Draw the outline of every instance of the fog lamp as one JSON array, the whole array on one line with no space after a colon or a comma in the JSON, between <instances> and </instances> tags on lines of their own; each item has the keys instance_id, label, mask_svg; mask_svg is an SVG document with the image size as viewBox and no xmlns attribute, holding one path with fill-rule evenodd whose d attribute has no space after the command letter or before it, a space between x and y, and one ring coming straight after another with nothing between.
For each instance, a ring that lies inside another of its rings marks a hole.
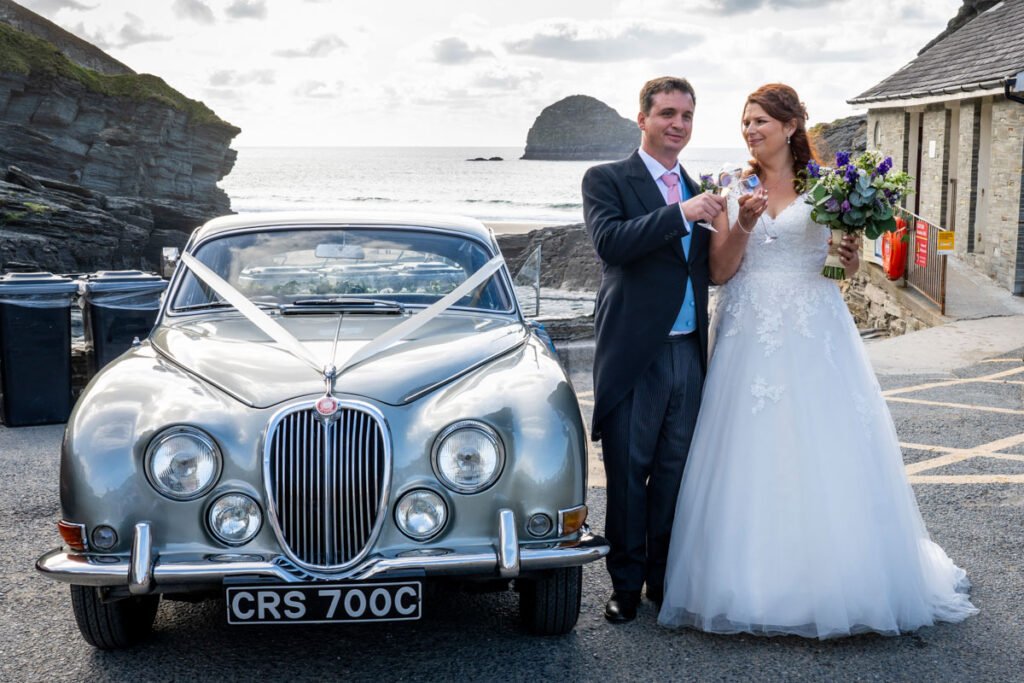
<instances>
[{"instance_id":1,"label":"fog lamp","mask_svg":"<svg viewBox=\"0 0 1024 683\"><path fill-rule=\"evenodd\" d=\"M399 501L395 509L395 519L398 526L403 533L415 540L426 540L434 536L442 530L447 520L447 507L441 496L433 491L425 489L418 489L405 494Z\"/></svg>"},{"instance_id":2,"label":"fog lamp","mask_svg":"<svg viewBox=\"0 0 1024 683\"><path fill-rule=\"evenodd\" d=\"M116 531L112 527L105 525L101 525L94 528L91 534L92 545L99 550L108 550L112 548L116 545L118 538Z\"/></svg>"},{"instance_id":3,"label":"fog lamp","mask_svg":"<svg viewBox=\"0 0 1024 683\"><path fill-rule=\"evenodd\" d=\"M527 524L527 530L529 534L535 537L542 537L549 534L553 527L553 523L551 519L548 515L541 513L537 513L530 517Z\"/></svg>"},{"instance_id":4,"label":"fog lamp","mask_svg":"<svg viewBox=\"0 0 1024 683\"><path fill-rule=\"evenodd\" d=\"M238 545L248 542L258 533L262 522L262 515L258 504L250 497L244 494L232 493L220 497L210 506L208 514L208 522L211 532L220 540L229 545Z\"/></svg>"}]
</instances>

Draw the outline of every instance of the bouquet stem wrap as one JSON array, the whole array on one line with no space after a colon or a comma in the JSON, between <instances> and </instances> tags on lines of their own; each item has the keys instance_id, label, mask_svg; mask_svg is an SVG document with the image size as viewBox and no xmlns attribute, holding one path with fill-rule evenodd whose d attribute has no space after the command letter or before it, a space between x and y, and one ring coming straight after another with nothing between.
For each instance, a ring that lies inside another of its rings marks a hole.
<instances>
[{"instance_id":1,"label":"bouquet stem wrap","mask_svg":"<svg viewBox=\"0 0 1024 683\"><path fill-rule=\"evenodd\" d=\"M847 234L846 230L831 228L831 242L822 273L826 277L837 280L845 279L846 275L845 270L839 258L839 248L842 243L843 236Z\"/></svg>"}]
</instances>

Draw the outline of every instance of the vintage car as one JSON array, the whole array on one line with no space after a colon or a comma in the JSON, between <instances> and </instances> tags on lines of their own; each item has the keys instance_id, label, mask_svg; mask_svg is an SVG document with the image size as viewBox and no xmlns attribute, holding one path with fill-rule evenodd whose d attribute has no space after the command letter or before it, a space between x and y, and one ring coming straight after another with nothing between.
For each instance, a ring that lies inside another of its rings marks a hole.
<instances>
[{"instance_id":1,"label":"vintage car","mask_svg":"<svg viewBox=\"0 0 1024 683\"><path fill-rule=\"evenodd\" d=\"M69 418L61 453L61 546L41 556L36 567L47 577L70 584L75 619L86 641L104 650L129 646L150 632L160 599L224 598L229 624L305 623L408 620L421 617L427 582L474 583L474 589L516 590L526 629L539 634L562 634L574 628L580 609L582 565L607 555L607 543L587 530L586 436L574 391L543 331L523 318L495 238L483 225L470 219L387 215L262 214L218 218L197 229L179 257L152 334L95 375Z\"/></svg>"}]
</instances>

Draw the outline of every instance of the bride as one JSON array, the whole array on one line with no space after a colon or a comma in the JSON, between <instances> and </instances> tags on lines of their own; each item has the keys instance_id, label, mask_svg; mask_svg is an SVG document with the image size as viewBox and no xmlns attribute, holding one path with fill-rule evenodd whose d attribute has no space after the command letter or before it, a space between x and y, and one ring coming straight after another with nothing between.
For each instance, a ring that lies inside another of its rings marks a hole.
<instances>
[{"instance_id":1,"label":"bride","mask_svg":"<svg viewBox=\"0 0 1024 683\"><path fill-rule=\"evenodd\" d=\"M810 207L796 189L797 174L813 156L805 129L806 113L794 89L770 83L747 97L741 126L763 189L731 202L728 218L720 215L710 254L712 278L720 284L714 327L714 344L701 408L677 504L659 623L670 627L687 626L718 633L791 634L822 639L864 632L899 634L941 621L959 621L977 612L968 599L966 576L929 537L906 477L895 428L856 329L835 282L820 275L828 245L828 229L810 220ZM841 256L849 274L860 264L851 237Z\"/></svg>"}]
</instances>

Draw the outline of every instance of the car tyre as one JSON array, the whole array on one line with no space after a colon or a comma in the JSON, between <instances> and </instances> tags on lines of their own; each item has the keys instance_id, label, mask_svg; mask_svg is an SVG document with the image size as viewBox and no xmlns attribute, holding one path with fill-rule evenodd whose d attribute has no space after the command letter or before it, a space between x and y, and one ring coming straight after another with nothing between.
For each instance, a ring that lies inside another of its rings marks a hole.
<instances>
[{"instance_id":1,"label":"car tyre","mask_svg":"<svg viewBox=\"0 0 1024 683\"><path fill-rule=\"evenodd\" d=\"M527 630L538 635L561 635L570 632L577 622L580 612L582 588L582 566L554 569L543 577L518 580L520 611L520 615Z\"/></svg>"},{"instance_id":2,"label":"car tyre","mask_svg":"<svg viewBox=\"0 0 1024 683\"><path fill-rule=\"evenodd\" d=\"M91 645L102 650L111 650L129 647L139 642L150 633L156 614L160 599L159 595L144 596L106 602L102 600L98 589L88 586L71 585L71 598L76 621L83 638Z\"/></svg>"}]
</instances>

